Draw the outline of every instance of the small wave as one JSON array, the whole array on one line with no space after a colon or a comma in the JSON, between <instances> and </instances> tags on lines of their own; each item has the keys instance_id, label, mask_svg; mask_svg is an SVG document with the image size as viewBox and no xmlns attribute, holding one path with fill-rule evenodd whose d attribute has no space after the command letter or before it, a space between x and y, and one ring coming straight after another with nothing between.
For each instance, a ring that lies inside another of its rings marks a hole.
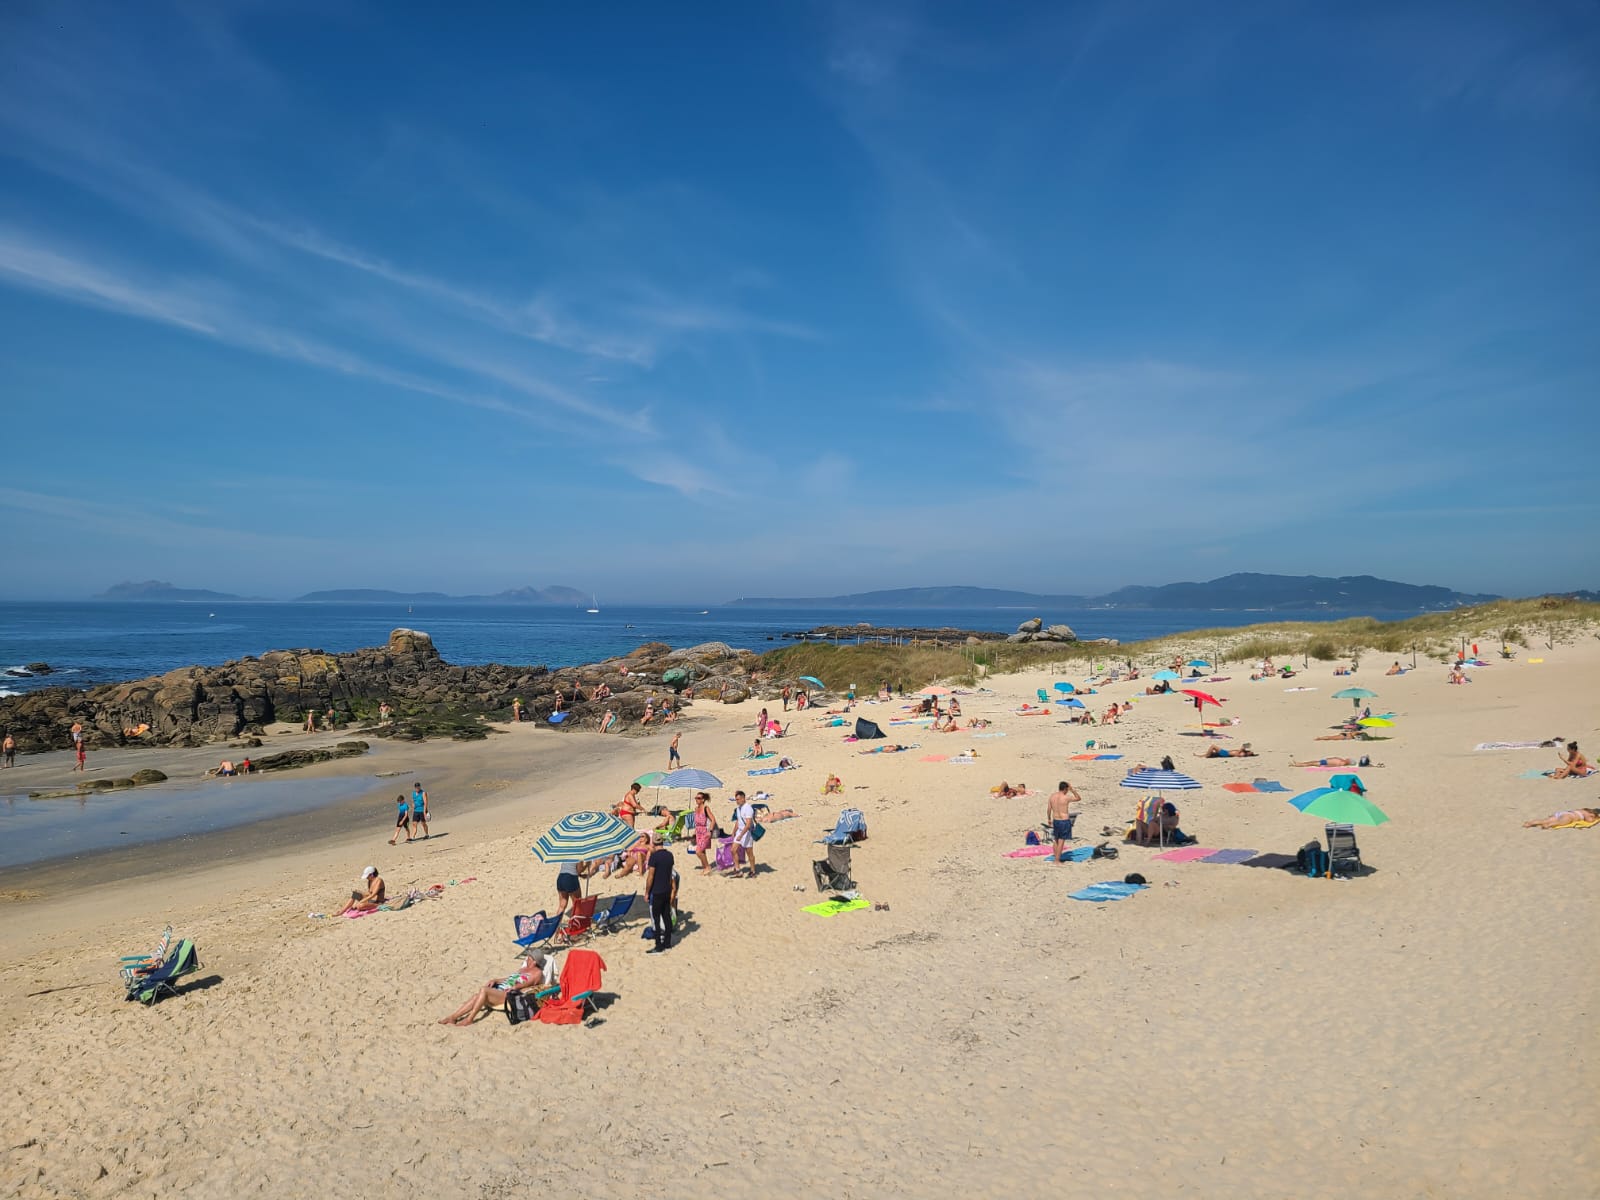
<instances>
[{"instance_id":1,"label":"small wave","mask_svg":"<svg viewBox=\"0 0 1600 1200\"><path fill-rule=\"evenodd\" d=\"M0 697L10 697L21 696L21 692L5 688L0 688Z\"/></svg>"}]
</instances>

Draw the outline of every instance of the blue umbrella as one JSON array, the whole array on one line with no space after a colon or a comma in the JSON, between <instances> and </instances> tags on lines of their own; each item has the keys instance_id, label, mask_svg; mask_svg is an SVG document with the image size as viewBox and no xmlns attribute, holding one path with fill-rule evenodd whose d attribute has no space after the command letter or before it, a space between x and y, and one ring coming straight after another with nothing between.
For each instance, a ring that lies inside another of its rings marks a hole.
<instances>
[{"instance_id":1,"label":"blue umbrella","mask_svg":"<svg viewBox=\"0 0 1600 1200\"><path fill-rule=\"evenodd\" d=\"M708 772L694 768L683 768L665 774L654 785L659 788L671 788L716 789L724 786L721 780Z\"/></svg>"},{"instance_id":2,"label":"blue umbrella","mask_svg":"<svg viewBox=\"0 0 1600 1200\"><path fill-rule=\"evenodd\" d=\"M1158 682L1167 681L1176 681L1182 678L1177 672L1166 669L1155 672L1151 679Z\"/></svg>"},{"instance_id":3,"label":"blue umbrella","mask_svg":"<svg viewBox=\"0 0 1600 1200\"><path fill-rule=\"evenodd\" d=\"M633 844L640 837L637 831L610 814L594 811L582 811L563 818L556 823L530 847L536 858L545 863L600 858L620 852Z\"/></svg>"},{"instance_id":4,"label":"blue umbrella","mask_svg":"<svg viewBox=\"0 0 1600 1200\"><path fill-rule=\"evenodd\" d=\"M1075 698L1070 698L1063 700L1056 701L1057 705L1073 708L1086 708L1082 701Z\"/></svg>"},{"instance_id":5,"label":"blue umbrella","mask_svg":"<svg viewBox=\"0 0 1600 1200\"><path fill-rule=\"evenodd\" d=\"M1070 694L1076 690L1075 686L1069 682L1061 681L1063 682L1056 682L1053 686L1055 690L1063 693Z\"/></svg>"},{"instance_id":6,"label":"blue umbrella","mask_svg":"<svg viewBox=\"0 0 1600 1200\"><path fill-rule=\"evenodd\" d=\"M1188 661L1185 665L1192 667L1210 667L1212 664L1206 660L1200 659L1193 659Z\"/></svg>"},{"instance_id":7,"label":"blue umbrella","mask_svg":"<svg viewBox=\"0 0 1600 1200\"><path fill-rule=\"evenodd\" d=\"M798 677L799 682L809 683L822 690L826 690L826 685L819 679L813 676L806 675Z\"/></svg>"},{"instance_id":8,"label":"blue umbrella","mask_svg":"<svg viewBox=\"0 0 1600 1200\"><path fill-rule=\"evenodd\" d=\"M1122 787L1161 792L1167 790L1195 790L1202 786L1197 780L1180 772L1154 769L1128 773L1118 784Z\"/></svg>"}]
</instances>

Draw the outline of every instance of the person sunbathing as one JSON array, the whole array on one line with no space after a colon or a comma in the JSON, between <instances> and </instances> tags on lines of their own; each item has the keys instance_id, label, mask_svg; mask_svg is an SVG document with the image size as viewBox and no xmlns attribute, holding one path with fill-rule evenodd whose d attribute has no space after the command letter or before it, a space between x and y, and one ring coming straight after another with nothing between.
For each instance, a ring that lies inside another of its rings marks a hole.
<instances>
[{"instance_id":1,"label":"person sunbathing","mask_svg":"<svg viewBox=\"0 0 1600 1200\"><path fill-rule=\"evenodd\" d=\"M1291 761L1290 765L1296 767L1340 767L1357 765L1356 761L1345 757L1329 757L1316 760L1296 761ZM1375 765L1368 763L1364 763L1360 765Z\"/></svg>"},{"instance_id":2,"label":"person sunbathing","mask_svg":"<svg viewBox=\"0 0 1600 1200\"><path fill-rule=\"evenodd\" d=\"M1020 782L1014 787L1005 781L1003 781L998 787L990 789L992 794L1002 798L1013 798L1028 795L1026 784Z\"/></svg>"},{"instance_id":3,"label":"person sunbathing","mask_svg":"<svg viewBox=\"0 0 1600 1200\"><path fill-rule=\"evenodd\" d=\"M764 752L762 740L758 735L743 756L746 759L759 759Z\"/></svg>"},{"instance_id":4,"label":"person sunbathing","mask_svg":"<svg viewBox=\"0 0 1600 1200\"><path fill-rule=\"evenodd\" d=\"M1581 754L1577 742L1570 742L1567 746L1562 765L1549 775L1554 779L1562 779L1572 777L1585 777L1592 773L1594 769L1583 754Z\"/></svg>"},{"instance_id":5,"label":"person sunbathing","mask_svg":"<svg viewBox=\"0 0 1600 1200\"><path fill-rule=\"evenodd\" d=\"M352 911L376 911L385 901L385 883L374 866L369 866L364 869L362 877L366 888L365 893L352 891L349 900L332 915L341 916Z\"/></svg>"},{"instance_id":6,"label":"person sunbathing","mask_svg":"<svg viewBox=\"0 0 1600 1200\"><path fill-rule=\"evenodd\" d=\"M962 715L960 706L958 700L952 696L949 702L948 711L949 715L953 718Z\"/></svg>"},{"instance_id":7,"label":"person sunbathing","mask_svg":"<svg viewBox=\"0 0 1600 1200\"><path fill-rule=\"evenodd\" d=\"M1403 674L1405 672L1397 659L1385 673L1387 676L1395 676Z\"/></svg>"},{"instance_id":8,"label":"person sunbathing","mask_svg":"<svg viewBox=\"0 0 1600 1200\"><path fill-rule=\"evenodd\" d=\"M1592 808L1580 808L1555 813L1548 817L1524 822L1522 828L1532 828L1555 829L1570 826L1580 826L1600 822L1600 809Z\"/></svg>"},{"instance_id":9,"label":"person sunbathing","mask_svg":"<svg viewBox=\"0 0 1600 1200\"><path fill-rule=\"evenodd\" d=\"M1353 727L1346 727L1338 732L1326 735L1322 735L1313 740L1368 740L1368 735L1365 730Z\"/></svg>"},{"instance_id":10,"label":"person sunbathing","mask_svg":"<svg viewBox=\"0 0 1600 1200\"><path fill-rule=\"evenodd\" d=\"M975 717L968 721L968 730L978 730L987 728L992 724L989 720L981 718Z\"/></svg>"},{"instance_id":11,"label":"person sunbathing","mask_svg":"<svg viewBox=\"0 0 1600 1200\"><path fill-rule=\"evenodd\" d=\"M608 708L605 712L599 727L599 732L603 733L608 732L617 724L618 719L616 714L613 710Z\"/></svg>"},{"instance_id":12,"label":"person sunbathing","mask_svg":"<svg viewBox=\"0 0 1600 1200\"><path fill-rule=\"evenodd\" d=\"M1218 758L1251 757L1257 756L1250 744L1246 743L1237 750L1226 749L1216 745L1209 746L1205 752L1196 755L1196 757L1207 758Z\"/></svg>"},{"instance_id":13,"label":"person sunbathing","mask_svg":"<svg viewBox=\"0 0 1600 1200\"><path fill-rule=\"evenodd\" d=\"M471 1025L482 1013L505 1008L507 996L516 991L537 990L545 986L545 955L535 952L522 959L518 971L502 979L486 981L471 997L452 1013L440 1019L438 1023L452 1026L463 1027Z\"/></svg>"}]
</instances>

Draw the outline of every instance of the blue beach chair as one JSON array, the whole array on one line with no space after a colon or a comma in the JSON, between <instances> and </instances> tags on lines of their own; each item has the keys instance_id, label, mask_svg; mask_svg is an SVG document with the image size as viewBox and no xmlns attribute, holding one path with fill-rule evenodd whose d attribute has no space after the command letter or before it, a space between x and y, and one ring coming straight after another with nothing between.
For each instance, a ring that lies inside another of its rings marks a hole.
<instances>
[{"instance_id":1,"label":"blue beach chair","mask_svg":"<svg viewBox=\"0 0 1600 1200\"><path fill-rule=\"evenodd\" d=\"M604 912L597 914L594 920L595 932L599 934L614 933L622 921L629 913L637 897L637 893L622 896L617 896L612 898L608 907Z\"/></svg>"},{"instance_id":2,"label":"blue beach chair","mask_svg":"<svg viewBox=\"0 0 1600 1200\"><path fill-rule=\"evenodd\" d=\"M527 948L547 942L561 926L561 916L550 917L541 911L528 916L519 915L514 917L516 936L514 941L519 947Z\"/></svg>"},{"instance_id":3,"label":"blue beach chair","mask_svg":"<svg viewBox=\"0 0 1600 1200\"><path fill-rule=\"evenodd\" d=\"M163 995L176 995L177 991L174 980L198 970L200 966L195 945L191 939L183 938L168 958L158 967L147 973L136 975L128 981L125 999L137 999L147 1006L153 1004Z\"/></svg>"}]
</instances>

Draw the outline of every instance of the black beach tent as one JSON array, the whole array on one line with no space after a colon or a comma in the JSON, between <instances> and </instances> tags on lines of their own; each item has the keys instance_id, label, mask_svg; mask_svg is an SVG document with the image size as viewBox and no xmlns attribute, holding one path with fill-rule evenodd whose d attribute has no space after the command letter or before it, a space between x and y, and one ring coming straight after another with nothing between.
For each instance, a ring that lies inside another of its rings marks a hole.
<instances>
[{"instance_id":1,"label":"black beach tent","mask_svg":"<svg viewBox=\"0 0 1600 1200\"><path fill-rule=\"evenodd\" d=\"M855 736L859 739L880 739L886 737L881 729L874 723L865 719L858 719L855 728Z\"/></svg>"}]
</instances>

